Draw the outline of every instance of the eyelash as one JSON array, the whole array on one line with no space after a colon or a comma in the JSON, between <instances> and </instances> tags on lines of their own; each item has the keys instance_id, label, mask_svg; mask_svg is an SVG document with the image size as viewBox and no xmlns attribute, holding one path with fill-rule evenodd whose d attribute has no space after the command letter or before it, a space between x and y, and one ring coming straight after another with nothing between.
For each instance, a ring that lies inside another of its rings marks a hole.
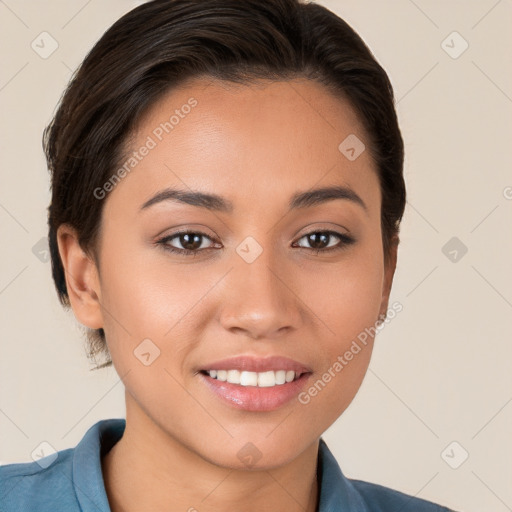
<instances>
[{"instance_id":1,"label":"eyelash","mask_svg":"<svg viewBox=\"0 0 512 512\"><path fill-rule=\"evenodd\" d=\"M180 249L169 245L169 241L185 234L192 234L207 238L213 241L211 237L200 231L183 230L164 237L156 241L156 244L160 245L165 250L169 252L184 256L190 255L195 256L201 252L214 248L198 249L194 250L186 249ZM355 239L345 234L329 230L316 230L305 234L300 237L299 240L314 234L327 234L331 236L334 236L340 240L338 244L332 247L328 247L323 249L318 249L303 247L298 248L316 252L316 254L342 250L351 244L355 243Z\"/></svg>"}]
</instances>

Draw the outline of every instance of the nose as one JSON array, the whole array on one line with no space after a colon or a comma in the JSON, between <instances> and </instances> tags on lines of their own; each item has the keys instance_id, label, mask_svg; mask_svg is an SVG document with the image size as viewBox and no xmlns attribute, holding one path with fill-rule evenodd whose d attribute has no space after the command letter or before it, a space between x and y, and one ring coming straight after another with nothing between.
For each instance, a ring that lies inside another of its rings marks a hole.
<instances>
[{"instance_id":1,"label":"nose","mask_svg":"<svg viewBox=\"0 0 512 512\"><path fill-rule=\"evenodd\" d=\"M220 322L225 329L235 334L243 334L253 339L275 339L299 328L304 316L303 304L299 296L300 291L293 290L293 269L273 259L271 250L264 250L258 258L250 264L234 254L234 268L230 271L224 284Z\"/></svg>"}]
</instances>

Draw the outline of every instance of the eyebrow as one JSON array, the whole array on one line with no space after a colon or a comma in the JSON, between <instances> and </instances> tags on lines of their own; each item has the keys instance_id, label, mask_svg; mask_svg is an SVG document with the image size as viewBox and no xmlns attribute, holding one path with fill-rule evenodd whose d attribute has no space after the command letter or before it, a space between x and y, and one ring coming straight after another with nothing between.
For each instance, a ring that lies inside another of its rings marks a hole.
<instances>
[{"instance_id":1,"label":"eyebrow","mask_svg":"<svg viewBox=\"0 0 512 512\"><path fill-rule=\"evenodd\" d=\"M142 205L141 210L146 209L158 203L165 201L176 201L213 211L229 213L233 211L234 207L232 202L225 198L216 194L205 193L197 191L189 191L180 189L168 188L153 196ZM290 200L288 206L290 210L312 207L333 200L338 199L347 200L357 204L367 211L367 206L358 194L348 187L342 186L332 186L299 192L293 195Z\"/></svg>"}]
</instances>

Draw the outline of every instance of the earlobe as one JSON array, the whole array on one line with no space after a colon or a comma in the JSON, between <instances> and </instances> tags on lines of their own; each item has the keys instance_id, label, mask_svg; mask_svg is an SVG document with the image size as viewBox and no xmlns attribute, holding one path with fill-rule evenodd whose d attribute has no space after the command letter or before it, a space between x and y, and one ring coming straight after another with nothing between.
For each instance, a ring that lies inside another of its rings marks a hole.
<instances>
[{"instance_id":1,"label":"earlobe","mask_svg":"<svg viewBox=\"0 0 512 512\"><path fill-rule=\"evenodd\" d=\"M72 309L78 321L91 329L98 329L104 326L101 312L99 279L96 265L92 258L83 251L79 244L76 231L71 226L63 224L57 229L57 239L61 260L64 267L68 294Z\"/></svg>"},{"instance_id":2,"label":"earlobe","mask_svg":"<svg viewBox=\"0 0 512 512\"><path fill-rule=\"evenodd\" d=\"M393 279L396 267L397 259L397 255L399 240L398 235L396 235L390 240L389 254L387 260L386 258L384 273L383 290L380 310L379 315L380 318L385 318L387 312Z\"/></svg>"}]
</instances>

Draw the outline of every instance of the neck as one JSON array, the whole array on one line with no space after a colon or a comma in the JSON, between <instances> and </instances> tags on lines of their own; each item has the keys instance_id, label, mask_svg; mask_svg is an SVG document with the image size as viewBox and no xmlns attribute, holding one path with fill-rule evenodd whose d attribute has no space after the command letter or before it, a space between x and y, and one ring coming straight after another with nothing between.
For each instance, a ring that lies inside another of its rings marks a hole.
<instances>
[{"instance_id":1,"label":"neck","mask_svg":"<svg viewBox=\"0 0 512 512\"><path fill-rule=\"evenodd\" d=\"M145 415L132 415L127 401L126 427L122 437L102 459L102 468L106 491L112 512L128 512L144 510L165 510L171 512L205 512L209 511L226 512L238 509L250 512L260 512L269 508L297 512L313 512L317 511L318 491L316 472L318 449L318 440L289 463L272 469L254 470L241 470L219 466L203 458L163 430Z\"/></svg>"}]
</instances>

